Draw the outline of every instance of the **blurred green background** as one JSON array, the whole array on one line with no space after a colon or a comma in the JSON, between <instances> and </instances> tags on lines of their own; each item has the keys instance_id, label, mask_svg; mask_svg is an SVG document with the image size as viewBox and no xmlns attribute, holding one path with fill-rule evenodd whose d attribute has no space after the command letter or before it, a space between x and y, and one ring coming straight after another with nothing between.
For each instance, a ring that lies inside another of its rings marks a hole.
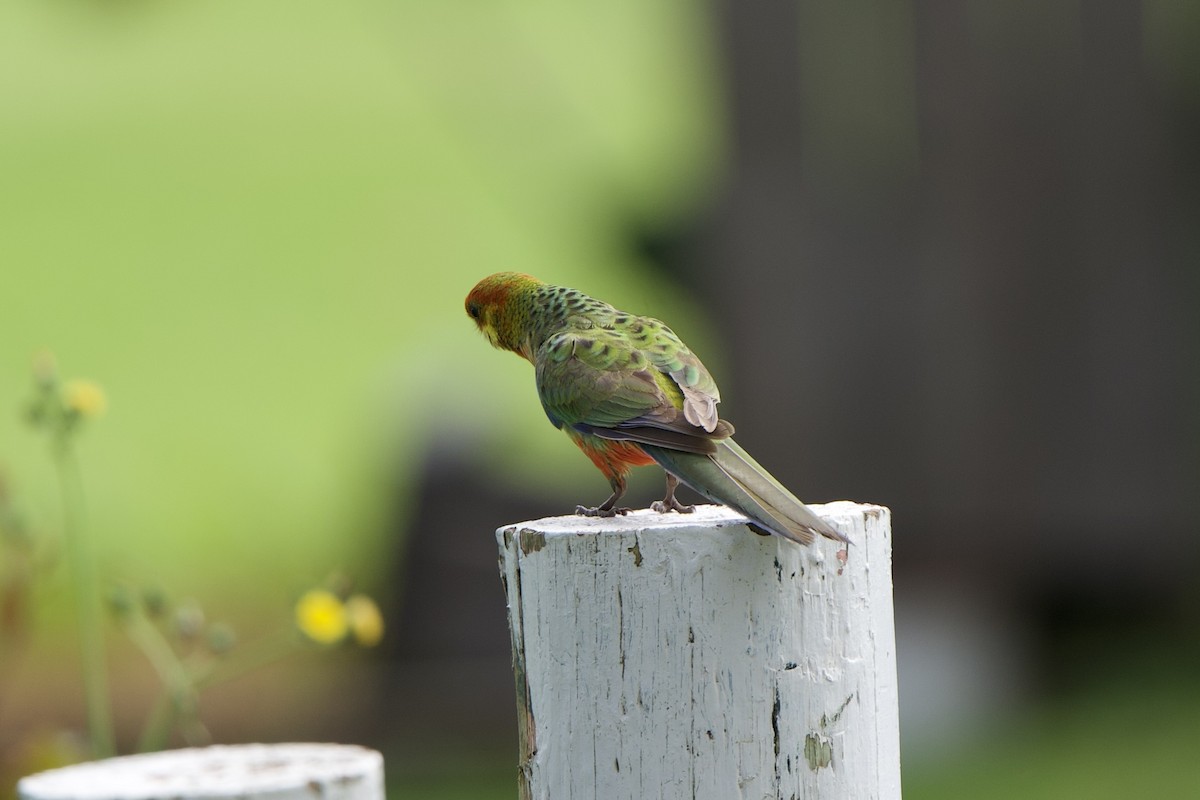
<instances>
[{"instance_id":1,"label":"blurred green background","mask_svg":"<svg viewBox=\"0 0 1200 800\"><path fill-rule=\"evenodd\" d=\"M606 493L602 478L542 417L527 365L489 350L462 313L463 296L482 275L515 268L669 321L718 376L744 442L808 499L850 498L893 504L907 797L1187 797L1199 790L1200 702L1196 529L1188 510L1197 474L1197 180L1188 178L1200 116L1200 14L1167 2L1051 3L999 9L976 3L733 4L508 2L9 0L0 12L0 471L21 513L52 535L61 518L46 444L21 421L33 353L49 347L65 374L101 382L111 409L85 432L80 448L101 578L160 586L251 635L289 617L295 596L340 570L384 605L389 636L378 652L306 652L205 694L203 715L216 740L335 739L383 748L393 796L497 798L515 795L515 726L491 530L518 517L554 514ZM82 702L63 570L37 589L30 633L0 653L0 757L14 770L31 737L82 725ZM150 701L144 660L110 630L112 680L122 743L128 749ZM1177 556L1129 556L1144 525ZM961 520L1002 508L989 527ZM1145 393L1105 393L1132 382Z\"/></svg>"}]
</instances>

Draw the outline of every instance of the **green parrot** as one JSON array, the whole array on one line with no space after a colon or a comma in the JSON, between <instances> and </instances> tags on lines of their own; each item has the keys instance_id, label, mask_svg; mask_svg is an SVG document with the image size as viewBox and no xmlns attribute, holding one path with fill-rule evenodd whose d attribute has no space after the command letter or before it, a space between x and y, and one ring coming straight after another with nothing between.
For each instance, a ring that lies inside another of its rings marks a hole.
<instances>
[{"instance_id":1,"label":"green parrot","mask_svg":"<svg viewBox=\"0 0 1200 800\"><path fill-rule=\"evenodd\" d=\"M708 499L743 513L758 530L810 545L816 533L839 542L849 542L844 535L805 506L732 439L733 426L718 417L719 390L706 368L668 326L656 319L626 313L574 289L547 284L523 273L501 272L482 279L466 297L465 310L493 346L516 353L534 364L538 396L551 423L565 432L607 477L613 494L598 507L577 506L577 513L592 516L612 516L630 511L616 505L626 490L626 476L633 467L658 463L666 473L666 496L652 505L654 511L689 513L695 508L681 503L673 496L680 481Z\"/></svg>"}]
</instances>

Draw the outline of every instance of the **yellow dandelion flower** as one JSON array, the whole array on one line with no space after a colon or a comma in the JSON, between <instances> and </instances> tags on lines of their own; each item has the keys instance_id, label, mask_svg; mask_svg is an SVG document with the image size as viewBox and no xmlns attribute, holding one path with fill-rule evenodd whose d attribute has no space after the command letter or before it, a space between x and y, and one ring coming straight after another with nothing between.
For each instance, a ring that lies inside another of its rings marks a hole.
<instances>
[{"instance_id":1,"label":"yellow dandelion flower","mask_svg":"<svg viewBox=\"0 0 1200 800\"><path fill-rule=\"evenodd\" d=\"M107 398L102 388L96 383L86 380L73 380L66 383L63 389L63 402L66 409L77 413L84 418L94 418L103 415L107 408Z\"/></svg>"},{"instance_id":2,"label":"yellow dandelion flower","mask_svg":"<svg viewBox=\"0 0 1200 800\"><path fill-rule=\"evenodd\" d=\"M351 597L345 602L345 609L351 632L358 644L365 647L371 647L379 643L384 633L384 620L379 608L373 600L365 595L358 594Z\"/></svg>"},{"instance_id":3,"label":"yellow dandelion flower","mask_svg":"<svg viewBox=\"0 0 1200 800\"><path fill-rule=\"evenodd\" d=\"M349 625L346 607L336 595L324 589L314 589L304 594L297 603L295 609L296 624L303 633L311 639L321 644L330 645L341 641L348 633Z\"/></svg>"}]
</instances>

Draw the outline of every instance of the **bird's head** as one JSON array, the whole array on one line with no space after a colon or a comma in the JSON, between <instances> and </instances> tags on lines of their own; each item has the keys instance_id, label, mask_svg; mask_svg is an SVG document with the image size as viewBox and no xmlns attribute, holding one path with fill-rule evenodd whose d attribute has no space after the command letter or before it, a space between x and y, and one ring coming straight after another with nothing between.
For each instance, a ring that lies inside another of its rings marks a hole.
<instances>
[{"instance_id":1,"label":"bird's head","mask_svg":"<svg viewBox=\"0 0 1200 800\"><path fill-rule=\"evenodd\" d=\"M468 295L465 302L466 313L475 321L478 328L494 347L514 352L532 360L529 339L534 290L545 284L527 274L512 272L503 272L491 275L477 283Z\"/></svg>"}]
</instances>

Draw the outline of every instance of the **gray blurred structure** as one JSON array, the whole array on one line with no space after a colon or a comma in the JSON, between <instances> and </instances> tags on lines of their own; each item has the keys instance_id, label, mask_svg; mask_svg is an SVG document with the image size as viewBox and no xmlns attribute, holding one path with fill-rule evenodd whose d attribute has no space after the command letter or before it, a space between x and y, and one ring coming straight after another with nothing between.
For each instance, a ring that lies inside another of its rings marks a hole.
<instances>
[{"instance_id":1,"label":"gray blurred structure","mask_svg":"<svg viewBox=\"0 0 1200 800\"><path fill-rule=\"evenodd\" d=\"M856 10L755 2L728 5L723 27L734 98L732 169L710 236L696 252L705 272L700 286L732 346L732 389L740 435L815 499L847 495L893 504L923 558L940 552L1027 572L1026 546L1064 555L1071 535L1087 531L1097 558L1129 565L1125 537L1153 533L1157 543L1192 543L1185 512L1200 473L1195 435L1198 349L1196 281L1188 278L1187 210L1196 208L1198 180L1178 170L1195 157L1195 141L1148 74L1137 2L1031 9L975 8L947 2L914 4L910 26L856 29ZM916 150L854 151L868 136L833 137L812 129L847 129L898 90L916 102L911 114L889 123ZM964 513L990 517L995 528L964 540L958 529ZM870 458L838 462L835 441L870 448ZM806 55L805 48L852 50L841 59ZM1148 547L1139 558L1159 561Z\"/></svg>"}]
</instances>

